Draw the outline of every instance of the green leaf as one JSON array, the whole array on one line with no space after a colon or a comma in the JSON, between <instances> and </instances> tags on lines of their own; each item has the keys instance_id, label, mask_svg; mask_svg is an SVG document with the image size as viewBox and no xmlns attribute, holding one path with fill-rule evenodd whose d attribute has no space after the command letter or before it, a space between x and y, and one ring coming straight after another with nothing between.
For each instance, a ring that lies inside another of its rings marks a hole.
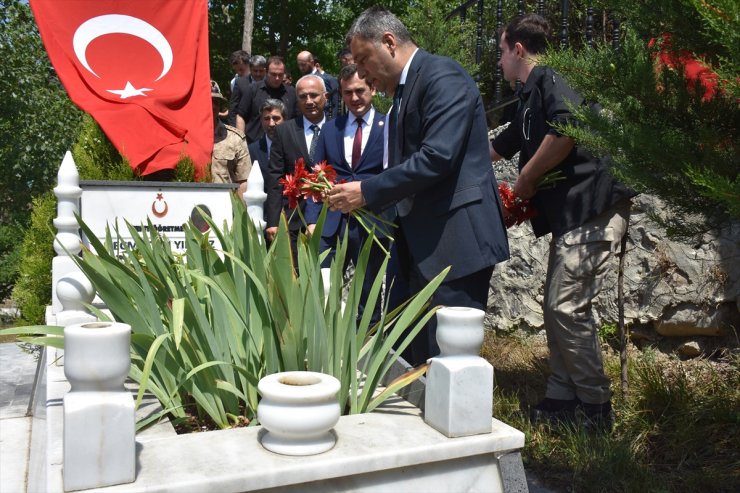
<instances>
[{"instance_id":1,"label":"green leaf","mask_svg":"<svg viewBox=\"0 0 740 493\"><path fill-rule=\"evenodd\" d=\"M179 350L182 338L185 302L184 298L177 298L172 301L172 327L171 329L174 336L175 348Z\"/></svg>"},{"instance_id":2,"label":"green leaf","mask_svg":"<svg viewBox=\"0 0 740 493\"><path fill-rule=\"evenodd\" d=\"M141 380L138 385L140 385L135 404L135 408L138 409L140 403L146 390L147 384L156 355L160 347L166 340L170 338L170 334L162 334L157 337L152 344L147 354Z\"/></svg>"}]
</instances>

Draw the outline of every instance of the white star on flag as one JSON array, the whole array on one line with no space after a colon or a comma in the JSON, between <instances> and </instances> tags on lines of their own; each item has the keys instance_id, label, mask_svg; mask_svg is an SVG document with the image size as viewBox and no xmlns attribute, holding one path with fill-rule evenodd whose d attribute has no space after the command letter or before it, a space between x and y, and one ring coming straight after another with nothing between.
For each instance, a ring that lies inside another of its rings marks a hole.
<instances>
[{"instance_id":1,"label":"white star on flag","mask_svg":"<svg viewBox=\"0 0 740 493\"><path fill-rule=\"evenodd\" d=\"M119 95L121 99L126 99L130 97L137 96L146 96L145 91L150 91L153 89L147 88L142 88L138 89L133 86L128 80L125 87L125 88L121 90L106 90L108 92Z\"/></svg>"}]
</instances>

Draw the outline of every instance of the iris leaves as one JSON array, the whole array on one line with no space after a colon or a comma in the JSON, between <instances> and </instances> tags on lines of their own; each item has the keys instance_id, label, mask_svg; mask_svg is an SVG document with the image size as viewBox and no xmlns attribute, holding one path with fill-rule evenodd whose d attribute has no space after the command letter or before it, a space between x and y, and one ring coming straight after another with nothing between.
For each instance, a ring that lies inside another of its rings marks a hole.
<instances>
[{"instance_id":1,"label":"iris leaves","mask_svg":"<svg viewBox=\"0 0 740 493\"><path fill-rule=\"evenodd\" d=\"M404 348L434 313L427 304L448 271L443 271L412 299L388 314L385 309L379 323L370 326L370 309L357 319L361 289L365 276L374 276L373 288L366 306L373 306L381 294L387 259L378 272L366 272L372 240L364 244L352 280L345 286L342 266L346 257L346 237L340 241L331 267L329 287L323 284L320 265L326 253L319 252L319 238L326 211L322 212L314 237L298 237L298 272L293 267L288 226L283 216L276 238L268 249L240 200L233 200L233 224L219 226L206 217L211 229L204 234L189 223L184 227L186 251L183 255L171 251L168 239L161 237L151 223L140 232L128 225L128 234L133 240L133 249L114 232L124 250L115 253L110 236L105 243L98 241L86 225L80 224L93 249L85 249L78 263L108 307L115 320L132 325L132 367L130 376L141 385L137 403L147 390L160 399L164 412L185 420L190 415L207 418L221 428L232 427L240 415L253 421L258 401L257 382L265 375L280 371L307 370L328 373L340 379L339 405L348 413L362 413L373 409L395 391L422 375L423 367L399 378L388 392L376 392L395 358L392 347ZM212 247L211 240L218 239L219 249Z\"/></svg>"}]
</instances>

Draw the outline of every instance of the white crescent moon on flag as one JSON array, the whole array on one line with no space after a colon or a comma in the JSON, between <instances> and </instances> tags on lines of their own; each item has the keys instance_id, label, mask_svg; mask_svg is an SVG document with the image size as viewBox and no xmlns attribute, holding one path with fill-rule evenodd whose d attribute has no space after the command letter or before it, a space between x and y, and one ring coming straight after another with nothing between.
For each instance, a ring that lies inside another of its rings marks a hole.
<instances>
[{"instance_id":1,"label":"white crescent moon on flag","mask_svg":"<svg viewBox=\"0 0 740 493\"><path fill-rule=\"evenodd\" d=\"M82 65L96 77L101 78L90 66L86 58L86 50L89 44L98 37L108 34L119 33L133 35L150 43L159 53L163 62L163 69L156 81L165 76L172 66L173 56L171 46L162 33L150 24L138 18L130 16L117 14L110 14L91 18L80 25L75 32L73 39L73 46L75 54Z\"/></svg>"}]
</instances>

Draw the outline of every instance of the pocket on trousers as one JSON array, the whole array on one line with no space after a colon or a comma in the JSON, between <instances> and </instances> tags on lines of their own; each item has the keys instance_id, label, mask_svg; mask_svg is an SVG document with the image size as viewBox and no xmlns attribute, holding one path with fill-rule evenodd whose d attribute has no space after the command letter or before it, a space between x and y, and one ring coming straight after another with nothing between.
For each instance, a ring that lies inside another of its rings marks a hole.
<instances>
[{"instance_id":1,"label":"pocket on trousers","mask_svg":"<svg viewBox=\"0 0 740 493\"><path fill-rule=\"evenodd\" d=\"M561 237L563 244L570 247L576 245L604 241L611 243L617 240L617 234L613 227L608 226L606 227L580 227L568 232L564 233Z\"/></svg>"}]
</instances>

